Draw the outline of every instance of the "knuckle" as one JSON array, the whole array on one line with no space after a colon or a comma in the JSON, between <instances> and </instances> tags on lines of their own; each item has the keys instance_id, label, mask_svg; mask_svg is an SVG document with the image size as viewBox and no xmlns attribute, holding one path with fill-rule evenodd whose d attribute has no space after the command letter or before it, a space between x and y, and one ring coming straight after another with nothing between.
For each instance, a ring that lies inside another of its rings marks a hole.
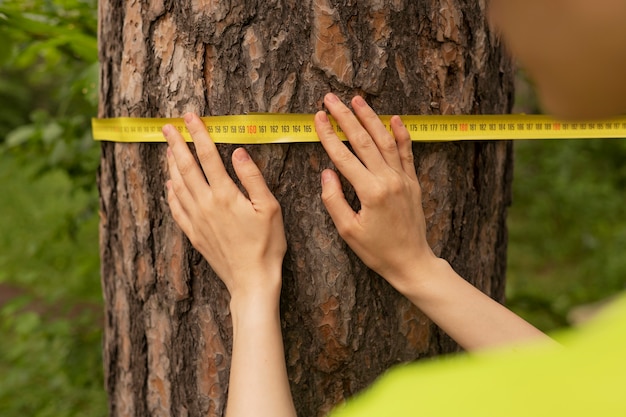
<instances>
[{"instance_id":1,"label":"knuckle","mask_svg":"<svg viewBox=\"0 0 626 417\"><path fill-rule=\"evenodd\" d=\"M368 201L373 204L378 205L386 203L389 199L404 193L406 187L404 181L397 175L390 175L381 183L374 184L369 190L368 195Z\"/></svg>"},{"instance_id":2,"label":"knuckle","mask_svg":"<svg viewBox=\"0 0 626 417\"><path fill-rule=\"evenodd\" d=\"M336 132L333 127L331 123L325 123L321 125L321 126L317 124L317 120L316 123L316 130L318 133L319 138L323 141L329 139L327 138L331 138L336 137Z\"/></svg>"},{"instance_id":3,"label":"knuckle","mask_svg":"<svg viewBox=\"0 0 626 417\"><path fill-rule=\"evenodd\" d=\"M325 205L332 202L336 196L337 195L336 191L328 191L325 189L324 188L321 195L322 201L323 201Z\"/></svg>"},{"instance_id":4,"label":"knuckle","mask_svg":"<svg viewBox=\"0 0 626 417\"><path fill-rule=\"evenodd\" d=\"M184 177L190 174L194 168L196 164L194 160L193 162L190 158L185 157L178 162L177 167L180 174Z\"/></svg>"},{"instance_id":5,"label":"knuckle","mask_svg":"<svg viewBox=\"0 0 626 417\"><path fill-rule=\"evenodd\" d=\"M356 227L350 222L346 222L336 225L339 234L343 239L347 241L351 241L355 238L356 234Z\"/></svg>"},{"instance_id":6,"label":"knuckle","mask_svg":"<svg viewBox=\"0 0 626 417\"><path fill-rule=\"evenodd\" d=\"M388 183L388 193L393 195L402 193L405 189L405 185L403 179L398 175L394 175L389 178Z\"/></svg>"},{"instance_id":7,"label":"knuckle","mask_svg":"<svg viewBox=\"0 0 626 417\"><path fill-rule=\"evenodd\" d=\"M341 149L336 152L333 159L335 164L339 166L342 166L347 164L353 160L354 156L354 154L349 150L345 147L342 147Z\"/></svg>"},{"instance_id":8,"label":"knuckle","mask_svg":"<svg viewBox=\"0 0 626 417\"><path fill-rule=\"evenodd\" d=\"M203 192L198 194L195 201L196 206L196 210L198 210L205 215L204 216L208 218L215 202L215 196L213 192Z\"/></svg>"},{"instance_id":9,"label":"knuckle","mask_svg":"<svg viewBox=\"0 0 626 417\"><path fill-rule=\"evenodd\" d=\"M386 153L397 152L398 148L396 143L394 139L389 135L388 135L381 139L380 146L381 151L385 152Z\"/></svg>"},{"instance_id":10,"label":"knuckle","mask_svg":"<svg viewBox=\"0 0 626 417\"><path fill-rule=\"evenodd\" d=\"M414 155L411 149L409 148L401 157L403 161L404 162L408 164L413 164L414 162Z\"/></svg>"},{"instance_id":11,"label":"knuckle","mask_svg":"<svg viewBox=\"0 0 626 417\"><path fill-rule=\"evenodd\" d=\"M280 205L276 199L275 198L271 198L268 202L267 207L268 212L271 217L278 216L282 215L282 209Z\"/></svg>"},{"instance_id":12,"label":"knuckle","mask_svg":"<svg viewBox=\"0 0 626 417\"><path fill-rule=\"evenodd\" d=\"M387 199L389 195L387 188L378 186L371 188L368 197L368 199L371 204L378 205L384 203Z\"/></svg>"},{"instance_id":13,"label":"knuckle","mask_svg":"<svg viewBox=\"0 0 626 417\"><path fill-rule=\"evenodd\" d=\"M332 193L323 188L322 190L321 197L322 201L325 203L329 202L332 198Z\"/></svg>"},{"instance_id":14,"label":"knuckle","mask_svg":"<svg viewBox=\"0 0 626 417\"><path fill-rule=\"evenodd\" d=\"M180 207L177 203L177 199L174 193L169 193L167 196L167 202L173 217L178 222L180 215L179 211Z\"/></svg>"},{"instance_id":15,"label":"knuckle","mask_svg":"<svg viewBox=\"0 0 626 417\"><path fill-rule=\"evenodd\" d=\"M198 160L202 163L210 161L213 155L211 150L206 148L207 147L202 147L196 146L196 154L198 158Z\"/></svg>"},{"instance_id":16,"label":"knuckle","mask_svg":"<svg viewBox=\"0 0 626 417\"><path fill-rule=\"evenodd\" d=\"M181 181L172 181L172 189L175 195L178 196L185 192L186 188L183 182ZM170 195L169 194L168 199L172 199L176 197L174 195Z\"/></svg>"},{"instance_id":17,"label":"knuckle","mask_svg":"<svg viewBox=\"0 0 626 417\"><path fill-rule=\"evenodd\" d=\"M337 114L337 116L344 117L351 117L353 116L353 112L347 107L346 106L342 106L335 110Z\"/></svg>"},{"instance_id":18,"label":"knuckle","mask_svg":"<svg viewBox=\"0 0 626 417\"><path fill-rule=\"evenodd\" d=\"M210 198L207 197L205 201L202 202L203 206L207 208L210 207L220 208L223 210L227 210L231 205L233 200L229 193L227 193L222 190L215 190L215 189Z\"/></svg>"},{"instance_id":19,"label":"knuckle","mask_svg":"<svg viewBox=\"0 0 626 417\"><path fill-rule=\"evenodd\" d=\"M386 198L391 198L398 202L399 198L403 200L409 197L411 193L410 190L410 185L405 182L401 180L393 181L389 186L388 191L388 197Z\"/></svg>"},{"instance_id":20,"label":"knuckle","mask_svg":"<svg viewBox=\"0 0 626 417\"><path fill-rule=\"evenodd\" d=\"M367 149L372 147L375 145L374 142L371 137L367 133L363 132L360 132L354 135L353 143L363 149Z\"/></svg>"},{"instance_id":21,"label":"knuckle","mask_svg":"<svg viewBox=\"0 0 626 417\"><path fill-rule=\"evenodd\" d=\"M245 174L248 179L255 183L259 183L258 182L262 183L266 182L262 174L259 170L253 168L253 167L249 166L249 168Z\"/></svg>"}]
</instances>

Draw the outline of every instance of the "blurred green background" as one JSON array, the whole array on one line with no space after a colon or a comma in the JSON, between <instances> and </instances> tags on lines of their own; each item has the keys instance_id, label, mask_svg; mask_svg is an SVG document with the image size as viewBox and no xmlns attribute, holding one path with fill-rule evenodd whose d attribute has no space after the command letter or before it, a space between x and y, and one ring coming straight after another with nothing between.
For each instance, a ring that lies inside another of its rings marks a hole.
<instances>
[{"instance_id":1,"label":"blurred green background","mask_svg":"<svg viewBox=\"0 0 626 417\"><path fill-rule=\"evenodd\" d=\"M3 416L106 416L106 403L101 362L102 306L98 260L96 169L99 149L89 134L89 119L96 114L97 100L96 0L0 0L0 214L0 408ZM626 140L560 141L518 141L516 145L514 193L509 219L510 236L507 298L510 307L545 331L570 325L571 313L576 307L605 299L626 287L626 217L624 199L626 184ZM520 74L516 112L540 112L528 84Z\"/></svg>"},{"instance_id":2,"label":"blurred green background","mask_svg":"<svg viewBox=\"0 0 626 417\"><path fill-rule=\"evenodd\" d=\"M97 113L97 91L96 0L0 0L0 354L0 413L3 417L24 416L104 416L107 412L101 360L102 326L102 299L99 281L97 195L95 185L99 148L90 138L89 119Z\"/></svg>"}]
</instances>

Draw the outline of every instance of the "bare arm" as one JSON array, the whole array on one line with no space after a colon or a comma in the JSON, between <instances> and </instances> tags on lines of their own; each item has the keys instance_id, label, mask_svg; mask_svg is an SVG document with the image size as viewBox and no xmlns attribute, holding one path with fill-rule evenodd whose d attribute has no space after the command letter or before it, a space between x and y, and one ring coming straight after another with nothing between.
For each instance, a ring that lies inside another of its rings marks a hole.
<instances>
[{"instance_id":1,"label":"bare arm","mask_svg":"<svg viewBox=\"0 0 626 417\"><path fill-rule=\"evenodd\" d=\"M355 213L345 199L337 173L326 169L322 174L322 198L341 235L360 258L409 299L462 346L469 350L481 349L536 338L548 337L516 315L478 290L456 274L447 262L435 256L426 239L426 228L421 199L421 191L413 162L410 137L399 117L392 118L393 135L389 133L369 106L358 96L351 101L357 117L334 95L330 94L325 97L325 104L347 135L356 155L351 152L337 137L325 114L320 111L315 118L316 129L322 144L337 168L354 187L361 203L361 209Z\"/></svg>"},{"instance_id":2,"label":"bare arm","mask_svg":"<svg viewBox=\"0 0 626 417\"><path fill-rule=\"evenodd\" d=\"M613 116L626 112L626 37L626 1L620 0L490 0L490 18L493 25L502 35L509 49L527 71L535 83L540 98L547 111L561 117L588 118Z\"/></svg>"},{"instance_id":3,"label":"bare arm","mask_svg":"<svg viewBox=\"0 0 626 417\"><path fill-rule=\"evenodd\" d=\"M230 306L233 324L233 348L226 416L231 417L255 416L280 417L296 416L287 376L279 315L282 263L286 248L286 243L280 206L269 190L260 172L245 150L240 148L233 152L233 166L249 197L243 194L228 175L215 146L200 119L189 113L184 119L194 141L201 167L197 165L182 137L173 126L165 126L163 131L168 143L168 162L171 178L168 182L168 201L174 218L194 246L206 259L225 284L231 296Z\"/></svg>"},{"instance_id":4,"label":"bare arm","mask_svg":"<svg viewBox=\"0 0 626 417\"><path fill-rule=\"evenodd\" d=\"M233 320L233 354L231 366L227 410L226 417L252 416L285 417L296 416L287 375L281 331L278 303L267 304L262 297L256 299L242 299L230 301Z\"/></svg>"}]
</instances>

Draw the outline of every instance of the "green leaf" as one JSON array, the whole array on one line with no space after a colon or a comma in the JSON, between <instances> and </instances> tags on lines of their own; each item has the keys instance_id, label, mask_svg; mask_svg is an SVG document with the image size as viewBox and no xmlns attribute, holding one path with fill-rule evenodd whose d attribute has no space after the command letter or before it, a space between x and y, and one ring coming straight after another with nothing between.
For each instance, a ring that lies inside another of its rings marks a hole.
<instances>
[{"instance_id":1,"label":"green leaf","mask_svg":"<svg viewBox=\"0 0 626 417\"><path fill-rule=\"evenodd\" d=\"M22 145L26 143L34 137L37 131L36 127L32 125L26 125L18 127L9 133L6 137L5 141L6 145L10 148L15 147Z\"/></svg>"},{"instance_id":2,"label":"green leaf","mask_svg":"<svg viewBox=\"0 0 626 417\"><path fill-rule=\"evenodd\" d=\"M50 41L44 45L57 47L62 45L70 48L77 57L88 62L95 62L97 59L97 41L96 37L83 33L72 25L62 25L58 20L54 20L47 16L38 14L29 14L14 12L4 11L7 26L12 27L25 33L35 40Z\"/></svg>"},{"instance_id":3,"label":"green leaf","mask_svg":"<svg viewBox=\"0 0 626 417\"><path fill-rule=\"evenodd\" d=\"M63 132L63 128L57 123L53 121L53 122L46 124L42 129L42 140L45 144L49 144L59 139Z\"/></svg>"},{"instance_id":4,"label":"green leaf","mask_svg":"<svg viewBox=\"0 0 626 417\"><path fill-rule=\"evenodd\" d=\"M40 325L41 321L39 315L33 312L26 312L16 317L15 325L14 330L15 328L16 333L23 335L28 335L32 333Z\"/></svg>"}]
</instances>

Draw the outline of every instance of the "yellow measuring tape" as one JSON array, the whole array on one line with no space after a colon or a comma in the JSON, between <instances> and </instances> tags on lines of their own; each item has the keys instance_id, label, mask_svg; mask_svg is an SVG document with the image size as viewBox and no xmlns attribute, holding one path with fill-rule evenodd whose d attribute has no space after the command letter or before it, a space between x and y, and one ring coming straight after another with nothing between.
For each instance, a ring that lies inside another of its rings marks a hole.
<instances>
[{"instance_id":1,"label":"yellow measuring tape","mask_svg":"<svg viewBox=\"0 0 626 417\"><path fill-rule=\"evenodd\" d=\"M435 142L441 141L489 140L542 139L607 138L626 138L626 117L597 121L575 121L561 122L546 116L534 115L458 115L450 116L428 115L406 115L401 117L410 134L413 141ZM245 115L211 116L202 118L213 140L217 143L240 144L255 144L309 142L318 142L312 114L297 114L253 113ZM92 119L93 139L100 141L129 142L165 142L160 129L166 124L171 124L178 129L186 140L192 140L181 118L110 118L110 119ZM335 121L330 119L341 139L347 139ZM389 130L391 116L379 116Z\"/></svg>"}]
</instances>

